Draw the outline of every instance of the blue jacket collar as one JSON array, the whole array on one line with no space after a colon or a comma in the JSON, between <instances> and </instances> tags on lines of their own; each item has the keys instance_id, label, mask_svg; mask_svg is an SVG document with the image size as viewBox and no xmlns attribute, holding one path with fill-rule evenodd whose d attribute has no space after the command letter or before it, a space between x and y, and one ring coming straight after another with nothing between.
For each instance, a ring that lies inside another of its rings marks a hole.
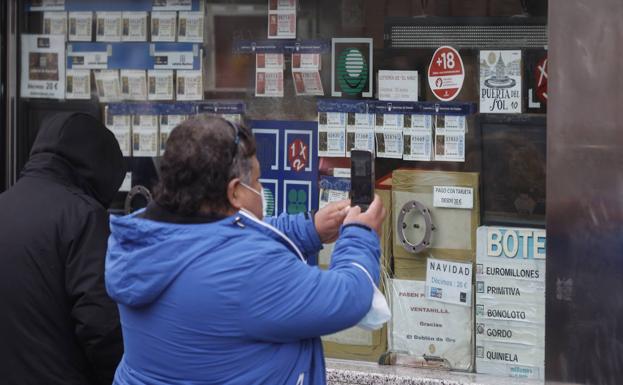
<instances>
[{"instance_id":1,"label":"blue jacket collar","mask_svg":"<svg viewBox=\"0 0 623 385\"><path fill-rule=\"evenodd\" d=\"M238 212L238 214L235 219L235 223L242 227L247 226L252 227L285 245L289 248L305 263L308 262L300 250L290 238L278 229L271 225L259 219L252 213L243 209Z\"/></svg>"}]
</instances>

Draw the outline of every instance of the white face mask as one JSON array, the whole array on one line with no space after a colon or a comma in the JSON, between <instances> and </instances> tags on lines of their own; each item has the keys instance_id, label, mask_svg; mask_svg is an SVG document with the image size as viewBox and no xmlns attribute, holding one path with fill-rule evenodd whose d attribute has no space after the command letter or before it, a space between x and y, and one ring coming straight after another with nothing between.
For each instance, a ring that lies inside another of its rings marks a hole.
<instances>
[{"instance_id":1,"label":"white face mask","mask_svg":"<svg viewBox=\"0 0 623 385\"><path fill-rule=\"evenodd\" d=\"M383 325L391 319L391 312L385 297L374 284L374 292L373 299L370 310L368 312L364 317L356 326L366 330L372 331L380 329Z\"/></svg>"},{"instance_id":2,"label":"white face mask","mask_svg":"<svg viewBox=\"0 0 623 385\"><path fill-rule=\"evenodd\" d=\"M365 330L373 331L379 329L387 322L391 319L391 311L389 308L386 298L377 287L367 270L357 263L352 263L365 272L374 288L373 300L369 311L364 317L356 326Z\"/></svg>"},{"instance_id":3,"label":"white face mask","mask_svg":"<svg viewBox=\"0 0 623 385\"><path fill-rule=\"evenodd\" d=\"M240 184L251 191L260 196L261 200L261 204L262 206L261 208L263 216L266 216L266 209L267 205L266 204L266 200L263 187L260 191L259 191L241 181Z\"/></svg>"}]
</instances>

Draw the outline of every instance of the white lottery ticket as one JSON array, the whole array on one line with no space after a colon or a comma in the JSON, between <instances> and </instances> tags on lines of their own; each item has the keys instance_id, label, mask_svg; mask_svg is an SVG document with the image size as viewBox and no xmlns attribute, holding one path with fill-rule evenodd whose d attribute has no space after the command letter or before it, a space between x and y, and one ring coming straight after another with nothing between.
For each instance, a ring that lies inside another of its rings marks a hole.
<instances>
[{"instance_id":1,"label":"white lottery ticket","mask_svg":"<svg viewBox=\"0 0 623 385\"><path fill-rule=\"evenodd\" d=\"M66 99L82 99L87 100L91 98L91 81L90 70L79 70L68 69L66 72Z\"/></svg>"},{"instance_id":2,"label":"white lottery ticket","mask_svg":"<svg viewBox=\"0 0 623 385\"><path fill-rule=\"evenodd\" d=\"M162 11L163 12L154 11L151 15L151 40L155 42L173 42L176 40L177 18L176 12Z\"/></svg>"},{"instance_id":3,"label":"white lottery ticket","mask_svg":"<svg viewBox=\"0 0 623 385\"><path fill-rule=\"evenodd\" d=\"M283 71L256 71L256 80L255 95L258 97L283 97Z\"/></svg>"},{"instance_id":4,"label":"white lottery ticket","mask_svg":"<svg viewBox=\"0 0 623 385\"><path fill-rule=\"evenodd\" d=\"M122 12L96 12L96 41L113 42L117 42L121 41L121 28Z\"/></svg>"},{"instance_id":5,"label":"white lottery ticket","mask_svg":"<svg viewBox=\"0 0 623 385\"><path fill-rule=\"evenodd\" d=\"M121 97L118 70L101 70L94 73L95 77L97 92L100 102L113 102L120 101Z\"/></svg>"},{"instance_id":6,"label":"white lottery ticket","mask_svg":"<svg viewBox=\"0 0 623 385\"><path fill-rule=\"evenodd\" d=\"M68 23L68 41L81 41L90 42L92 39L92 34L93 12L69 12Z\"/></svg>"},{"instance_id":7,"label":"white lottery ticket","mask_svg":"<svg viewBox=\"0 0 623 385\"><path fill-rule=\"evenodd\" d=\"M146 73L144 70L120 70L121 94L124 100L142 101L147 100Z\"/></svg>"},{"instance_id":8,"label":"white lottery ticket","mask_svg":"<svg viewBox=\"0 0 623 385\"><path fill-rule=\"evenodd\" d=\"M147 41L147 12L123 12L122 17L122 41Z\"/></svg>"},{"instance_id":9,"label":"white lottery ticket","mask_svg":"<svg viewBox=\"0 0 623 385\"><path fill-rule=\"evenodd\" d=\"M148 70L148 100L174 100L173 70Z\"/></svg>"}]
</instances>

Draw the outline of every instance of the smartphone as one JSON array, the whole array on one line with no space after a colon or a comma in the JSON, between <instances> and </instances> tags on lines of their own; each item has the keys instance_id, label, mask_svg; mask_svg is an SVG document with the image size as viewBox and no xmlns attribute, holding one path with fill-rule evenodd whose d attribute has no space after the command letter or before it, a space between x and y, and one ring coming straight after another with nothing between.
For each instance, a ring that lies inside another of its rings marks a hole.
<instances>
[{"instance_id":1,"label":"smartphone","mask_svg":"<svg viewBox=\"0 0 623 385\"><path fill-rule=\"evenodd\" d=\"M371 152L363 150L351 150L351 188L350 192L351 206L360 206L361 210L364 211L369 207L374 198L374 189L375 179L373 154Z\"/></svg>"}]
</instances>

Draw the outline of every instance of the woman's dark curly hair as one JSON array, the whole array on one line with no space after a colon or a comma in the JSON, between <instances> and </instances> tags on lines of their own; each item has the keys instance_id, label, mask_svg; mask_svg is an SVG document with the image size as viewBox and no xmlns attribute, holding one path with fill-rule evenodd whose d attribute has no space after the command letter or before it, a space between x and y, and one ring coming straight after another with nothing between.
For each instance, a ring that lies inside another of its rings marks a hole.
<instances>
[{"instance_id":1,"label":"woman's dark curly hair","mask_svg":"<svg viewBox=\"0 0 623 385\"><path fill-rule=\"evenodd\" d=\"M256 152L255 140L249 129L241 125L231 123L220 117L208 116L198 116L183 122L172 131L167 141L160 167L160 180L155 188L155 201L162 207L179 215L193 216L198 214L200 207L207 206L212 213L221 213L231 207L227 197L227 187L230 180L238 176L246 183L251 184L252 159Z\"/></svg>"}]
</instances>

